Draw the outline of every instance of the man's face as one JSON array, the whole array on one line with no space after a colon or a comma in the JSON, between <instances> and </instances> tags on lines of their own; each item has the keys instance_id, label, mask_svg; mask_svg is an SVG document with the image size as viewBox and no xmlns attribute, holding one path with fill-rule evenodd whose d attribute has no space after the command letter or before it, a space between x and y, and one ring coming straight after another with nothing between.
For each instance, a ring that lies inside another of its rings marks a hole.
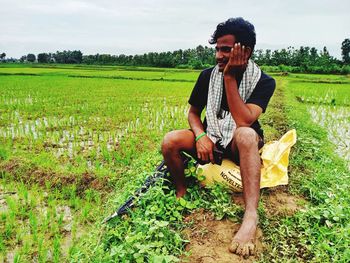
<instances>
[{"instance_id":1,"label":"man's face","mask_svg":"<svg viewBox=\"0 0 350 263\"><path fill-rule=\"evenodd\" d=\"M219 70L221 73L224 69L229 59L230 55L231 49L234 45L236 40L234 35L225 35L223 36L218 38L217 41L215 49L216 49L216 61L219 67Z\"/></svg>"}]
</instances>

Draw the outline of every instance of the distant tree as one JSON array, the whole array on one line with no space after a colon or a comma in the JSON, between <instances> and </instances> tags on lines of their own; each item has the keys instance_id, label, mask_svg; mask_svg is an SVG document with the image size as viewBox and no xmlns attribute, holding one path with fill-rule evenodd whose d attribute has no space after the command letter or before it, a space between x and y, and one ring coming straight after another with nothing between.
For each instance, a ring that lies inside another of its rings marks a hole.
<instances>
[{"instance_id":1,"label":"distant tree","mask_svg":"<svg viewBox=\"0 0 350 263\"><path fill-rule=\"evenodd\" d=\"M348 38L346 39L342 42L341 50L342 50L341 54L342 52L342 59L345 65L346 64L350 64L350 39Z\"/></svg>"},{"instance_id":2,"label":"distant tree","mask_svg":"<svg viewBox=\"0 0 350 263\"><path fill-rule=\"evenodd\" d=\"M326 46L324 46L322 52L321 51L321 56L327 57L331 57L330 56L329 52Z\"/></svg>"},{"instance_id":3,"label":"distant tree","mask_svg":"<svg viewBox=\"0 0 350 263\"><path fill-rule=\"evenodd\" d=\"M264 65L264 53L262 49L257 49L253 52L252 56L252 58L257 64L261 65Z\"/></svg>"},{"instance_id":4,"label":"distant tree","mask_svg":"<svg viewBox=\"0 0 350 263\"><path fill-rule=\"evenodd\" d=\"M83 55L82 62L82 63L91 64L92 64L96 63L95 59L95 55L85 55L84 57Z\"/></svg>"},{"instance_id":5,"label":"distant tree","mask_svg":"<svg viewBox=\"0 0 350 263\"><path fill-rule=\"evenodd\" d=\"M56 61L54 57L54 54L52 53L48 53L49 57L49 63L55 63Z\"/></svg>"},{"instance_id":6,"label":"distant tree","mask_svg":"<svg viewBox=\"0 0 350 263\"><path fill-rule=\"evenodd\" d=\"M22 63L26 61L27 61L27 57L28 56L25 55L21 56L20 61Z\"/></svg>"},{"instance_id":7,"label":"distant tree","mask_svg":"<svg viewBox=\"0 0 350 263\"><path fill-rule=\"evenodd\" d=\"M6 55L7 54L3 52L3 53L0 54L0 60L5 60Z\"/></svg>"},{"instance_id":8,"label":"distant tree","mask_svg":"<svg viewBox=\"0 0 350 263\"><path fill-rule=\"evenodd\" d=\"M314 47L313 46L310 50L310 63L313 65L317 62L318 58L319 58L317 49Z\"/></svg>"},{"instance_id":9,"label":"distant tree","mask_svg":"<svg viewBox=\"0 0 350 263\"><path fill-rule=\"evenodd\" d=\"M36 58L37 57L33 54L29 53L27 56L27 61L30 62L35 62Z\"/></svg>"},{"instance_id":10,"label":"distant tree","mask_svg":"<svg viewBox=\"0 0 350 263\"><path fill-rule=\"evenodd\" d=\"M71 50L65 50L61 52L59 51L57 51L54 55L53 53L53 57L56 63L63 63L74 64L81 63L83 59L83 55L81 51L79 50L69 51ZM98 61L98 57L95 61L97 62Z\"/></svg>"},{"instance_id":11,"label":"distant tree","mask_svg":"<svg viewBox=\"0 0 350 263\"><path fill-rule=\"evenodd\" d=\"M18 59L11 57L9 58L8 58L4 61L8 63L13 63L18 62Z\"/></svg>"},{"instance_id":12,"label":"distant tree","mask_svg":"<svg viewBox=\"0 0 350 263\"><path fill-rule=\"evenodd\" d=\"M277 50L273 51L272 55L271 60L272 65L278 66L279 65L288 65L289 61L288 53L286 49L280 49L282 50Z\"/></svg>"},{"instance_id":13,"label":"distant tree","mask_svg":"<svg viewBox=\"0 0 350 263\"><path fill-rule=\"evenodd\" d=\"M53 55L56 62L57 63L66 63L64 54L65 54L66 51L61 52L59 51L55 51L57 52Z\"/></svg>"},{"instance_id":14,"label":"distant tree","mask_svg":"<svg viewBox=\"0 0 350 263\"><path fill-rule=\"evenodd\" d=\"M72 63L76 64L76 63L80 64L82 61L82 57L83 55L81 51L79 50L76 50L72 51L67 51L69 52L68 54L69 60L68 58L68 63Z\"/></svg>"},{"instance_id":15,"label":"distant tree","mask_svg":"<svg viewBox=\"0 0 350 263\"><path fill-rule=\"evenodd\" d=\"M50 55L46 53L39 53L37 57L38 63L48 63L50 60Z\"/></svg>"},{"instance_id":16,"label":"distant tree","mask_svg":"<svg viewBox=\"0 0 350 263\"><path fill-rule=\"evenodd\" d=\"M327 46L324 46L322 51L320 52L320 56L318 65L322 67L327 67L329 65L331 58L329 52L326 47Z\"/></svg>"},{"instance_id":17,"label":"distant tree","mask_svg":"<svg viewBox=\"0 0 350 263\"><path fill-rule=\"evenodd\" d=\"M293 58L293 66L301 66L305 67L308 63L309 57L309 47L307 47L301 46L300 48L295 50Z\"/></svg>"},{"instance_id":18,"label":"distant tree","mask_svg":"<svg viewBox=\"0 0 350 263\"><path fill-rule=\"evenodd\" d=\"M271 56L271 49L266 49L265 52L265 56L264 63L265 61L266 65L270 65L272 64L271 61L272 63L271 59L272 61Z\"/></svg>"},{"instance_id":19,"label":"distant tree","mask_svg":"<svg viewBox=\"0 0 350 263\"><path fill-rule=\"evenodd\" d=\"M207 67L208 66L215 65L215 49L210 47L205 46L204 48L203 61L202 60L203 66Z\"/></svg>"},{"instance_id":20,"label":"distant tree","mask_svg":"<svg viewBox=\"0 0 350 263\"><path fill-rule=\"evenodd\" d=\"M203 46L201 45L200 45L196 47L195 52L196 56L195 54L195 60L199 60L197 61L201 62L200 65L205 59L205 51Z\"/></svg>"}]
</instances>

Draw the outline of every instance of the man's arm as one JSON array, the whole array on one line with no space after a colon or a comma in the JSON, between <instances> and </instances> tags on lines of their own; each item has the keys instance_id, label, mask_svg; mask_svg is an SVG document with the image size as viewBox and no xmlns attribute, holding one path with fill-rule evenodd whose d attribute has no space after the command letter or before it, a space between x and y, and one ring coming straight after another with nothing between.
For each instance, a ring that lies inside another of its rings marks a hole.
<instances>
[{"instance_id":1,"label":"man's arm","mask_svg":"<svg viewBox=\"0 0 350 263\"><path fill-rule=\"evenodd\" d=\"M253 104L245 104L239 95L237 82L235 77L228 75L229 76L224 76L226 95L229 108L231 114L236 123L237 127L250 127L252 123L256 121L262 112L262 108L260 106Z\"/></svg>"},{"instance_id":2,"label":"man's arm","mask_svg":"<svg viewBox=\"0 0 350 263\"><path fill-rule=\"evenodd\" d=\"M198 159L202 160L206 162L211 161L209 162L215 163L215 162L213 154L214 145L212 141L210 140L208 136L203 136L196 142L195 142L197 154ZM191 128L194 134L195 138L199 135L204 132L204 127L200 117L201 115L202 109L199 109L192 105L191 106L188 115L188 121Z\"/></svg>"},{"instance_id":3,"label":"man's arm","mask_svg":"<svg viewBox=\"0 0 350 263\"><path fill-rule=\"evenodd\" d=\"M192 105L191 104L188 114L188 121L191 128L195 136L196 137L202 133L204 132L204 127L200 117L201 115L202 110Z\"/></svg>"},{"instance_id":4,"label":"man's arm","mask_svg":"<svg viewBox=\"0 0 350 263\"><path fill-rule=\"evenodd\" d=\"M238 86L236 78L237 72L241 72L245 70L251 52L250 48L246 48L238 43L239 44L235 44L231 51L230 58L224 70L224 74L225 90L228 104L230 112L238 127L250 127L253 122L256 121L262 112L262 108L260 106L253 104L245 104L241 98L238 91Z\"/></svg>"}]
</instances>

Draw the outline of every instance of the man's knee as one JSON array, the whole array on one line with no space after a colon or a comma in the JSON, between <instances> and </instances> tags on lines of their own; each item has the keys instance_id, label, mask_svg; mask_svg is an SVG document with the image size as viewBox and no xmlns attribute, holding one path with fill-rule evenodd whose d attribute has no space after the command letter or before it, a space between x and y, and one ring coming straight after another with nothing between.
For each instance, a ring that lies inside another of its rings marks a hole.
<instances>
[{"instance_id":1,"label":"man's knee","mask_svg":"<svg viewBox=\"0 0 350 263\"><path fill-rule=\"evenodd\" d=\"M172 131L168 133L167 133L164 138L162 143L161 148L163 155L167 155L179 151L179 140L182 140L180 139L178 134L177 131Z\"/></svg>"},{"instance_id":2,"label":"man's knee","mask_svg":"<svg viewBox=\"0 0 350 263\"><path fill-rule=\"evenodd\" d=\"M259 138L256 132L252 128L248 127L240 127L235 130L233 140L234 138L234 143L236 144L238 148L243 147L251 147L258 146Z\"/></svg>"}]
</instances>

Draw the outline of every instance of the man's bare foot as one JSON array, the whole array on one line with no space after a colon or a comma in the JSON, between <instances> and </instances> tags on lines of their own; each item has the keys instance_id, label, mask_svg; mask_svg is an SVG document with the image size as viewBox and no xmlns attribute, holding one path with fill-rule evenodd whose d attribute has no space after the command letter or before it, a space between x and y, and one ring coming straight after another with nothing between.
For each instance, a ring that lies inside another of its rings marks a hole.
<instances>
[{"instance_id":1,"label":"man's bare foot","mask_svg":"<svg viewBox=\"0 0 350 263\"><path fill-rule=\"evenodd\" d=\"M230 252L231 252L244 257L248 257L255 254L255 246L256 240L255 242L258 220L258 216L256 212L255 213L245 214L243 220L242 224L239 230L234 237L231 244L229 248Z\"/></svg>"},{"instance_id":2,"label":"man's bare foot","mask_svg":"<svg viewBox=\"0 0 350 263\"><path fill-rule=\"evenodd\" d=\"M180 198L184 196L186 194L187 188L185 187L183 188L177 188L176 191L176 198Z\"/></svg>"}]
</instances>

